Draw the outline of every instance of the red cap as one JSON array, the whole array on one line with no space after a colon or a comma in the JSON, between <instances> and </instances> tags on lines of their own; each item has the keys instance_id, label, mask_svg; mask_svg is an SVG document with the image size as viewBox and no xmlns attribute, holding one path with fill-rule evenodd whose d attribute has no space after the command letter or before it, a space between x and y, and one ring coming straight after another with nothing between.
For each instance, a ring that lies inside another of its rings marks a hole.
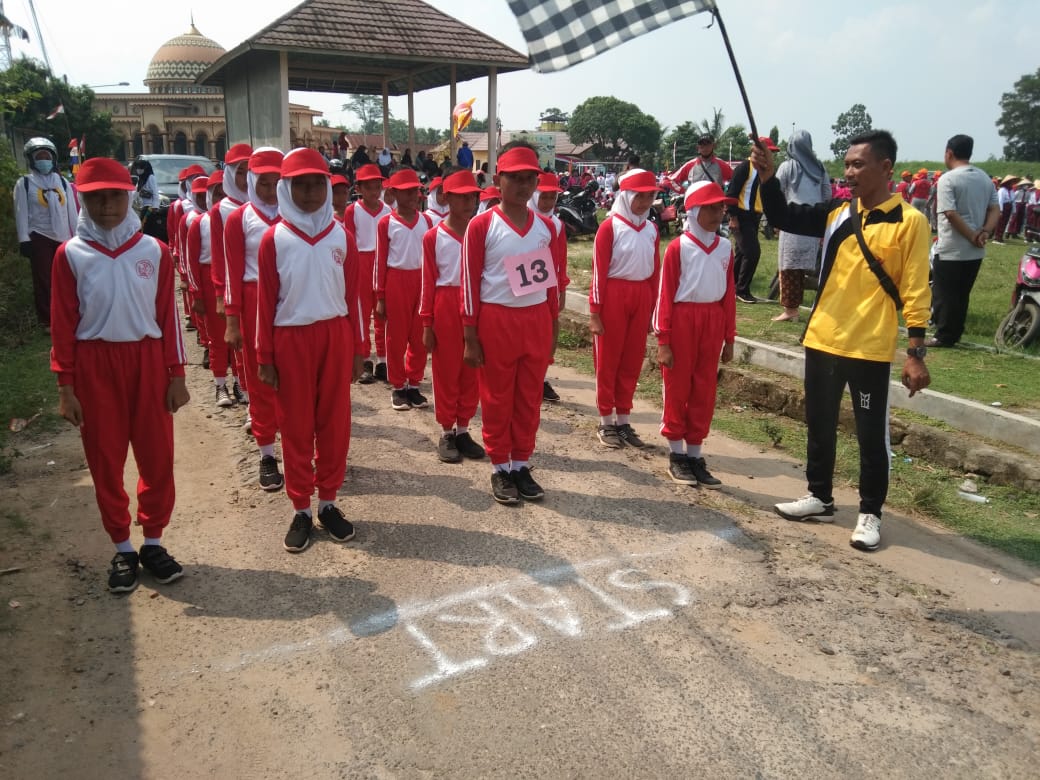
<instances>
[{"instance_id":1,"label":"red cap","mask_svg":"<svg viewBox=\"0 0 1040 780\"><path fill-rule=\"evenodd\" d=\"M249 159L253 152L252 147L246 143L240 143L234 145L228 149L225 155L224 161L226 165L236 164Z\"/></svg>"},{"instance_id":2,"label":"red cap","mask_svg":"<svg viewBox=\"0 0 1040 780\"><path fill-rule=\"evenodd\" d=\"M82 192L88 192L105 189L114 189L130 191L135 189L128 171L124 165L110 158L96 157L87 160L81 164L75 176L75 184L77 189Z\"/></svg>"},{"instance_id":3,"label":"red cap","mask_svg":"<svg viewBox=\"0 0 1040 780\"><path fill-rule=\"evenodd\" d=\"M537 192L555 192L560 193L564 191L559 186L559 178L555 173L543 172L539 174L537 188Z\"/></svg>"},{"instance_id":4,"label":"red cap","mask_svg":"<svg viewBox=\"0 0 1040 780\"><path fill-rule=\"evenodd\" d=\"M534 150L526 147L513 147L499 156L496 167L496 173L513 173L530 171L540 173L541 169L537 155Z\"/></svg>"},{"instance_id":5,"label":"red cap","mask_svg":"<svg viewBox=\"0 0 1040 780\"><path fill-rule=\"evenodd\" d=\"M463 170L452 174L443 179L443 183L439 178L434 180L441 183L446 194L472 194L480 192L480 189L476 182L475 176L471 171Z\"/></svg>"},{"instance_id":6,"label":"red cap","mask_svg":"<svg viewBox=\"0 0 1040 780\"><path fill-rule=\"evenodd\" d=\"M720 186L713 182L705 182L701 181L694 184L689 188L684 200L684 207L688 210L692 208L718 203L723 203L727 205L735 205L738 201L734 198L728 198Z\"/></svg>"},{"instance_id":7,"label":"red cap","mask_svg":"<svg viewBox=\"0 0 1040 780\"><path fill-rule=\"evenodd\" d=\"M416 189L422 187L417 174L412 168L405 168L397 171L388 179L385 185L385 189Z\"/></svg>"},{"instance_id":8,"label":"red cap","mask_svg":"<svg viewBox=\"0 0 1040 780\"><path fill-rule=\"evenodd\" d=\"M194 194L205 194L206 191L209 185L209 181L207 177L203 176L199 176L194 179L191 184L191 192Z\"/></svg>"},{"instance_id":9,"label":"red cap","mask_svg":"<svg viewBox=\"0 0 1040 780\"><path fill-rule=\"evenodd\" d=\"M480 200L483 201L493 199L501 199L501 193L499 189L493 185L485 188L481 193Z\"/></svg>"},{"instance_id":10,"label":"red cap","mask_svg":"<svg viewBox=\"0 0 1040 780\"><path fill-rule=\"evenodd\" d=\"M349 183L345 176L339 174L331 176L331 186L333 187L341 185L345 186L349 186Z\"/></svg>"},{"instance_id":11,"label":"red cap","mask_svg":"<svg viewBox=\"0 0 1040 780\"><path fill-rule=\"evenodd\" d=\"M211 188L219 184L223 183L224 174L222 169L217 169L209 175L208 179L207 188Z\"/></svg>"},{"instance_id":12,"label":"red cap","mask_svg":"<svg viewBox=\"0 0 1040 780\"><path fill-rule=\"evenodd\" d=\"M429 183L428 190L432 191L443 184L444 180L440 177L436 177Z\"/></svg>"},{"instance_id":13,"label":"red cap","mask_svg":"<svg viewBox=\"0 0 1040 780\"><path fill-rule=\"evenodd\" d=\"M314 174L330 177L327 160L317 151L309 148L300 148L290 151L283 159L281 165L281 177L290 178L303 175Z\"/></svg>"},{"instance_id":14,"label":"red cap","mask_svg":"<svg viewBox=\"0 0 1040 780\"><path fill-rule=\"evenodd\" d=\"M779 146L769 137L759 137L759 142L768 149L775 152L780 150Z\"/></svg>"},{"instance_id":15,"label":"red cap","mask_svg":"<svg viewBox=\"0 0 1040 780\"><path fill-rule=\"evenodd\" d=\"M266 148L254 151L250 157L248 169L252 172L257 174L272 173L281 173L281 167L283 156L281 152L275 149Z\"/></svg>"},{"instance_id":16,"label":"red cap","mask_svg":"<svg viewBox=\"0 0 1040 780\"><path fill-rule=\"evenodd\" d=\"M649 192L656 192L659 188L656 178L653 172L640 169L635 169L620 175L622 176L618 179L620 191Z\"/></svg>"},{"instance_id":17,"label":"red cap","mask_svg":"<svg viewBox=\"0 0 1040 780\"><path fill-rule=\"evenodd\" d=\"M355 181L358 182L370 180L382 180L383 178L382 174L379 168L376 164L366 164L357 169L355 176Z\"/></svg>"},{"instance_id":18,"label":"red cap","mask_svg":"<svg viewBox=\"0 0 1040 780\"><path fill-rule=\"evenodd\" d=\"M178 176L178 181L183 181L190 177L197 176L205 176L205 170L198 164L194 164L181 170Z\"/></svg>"}]
</instances>

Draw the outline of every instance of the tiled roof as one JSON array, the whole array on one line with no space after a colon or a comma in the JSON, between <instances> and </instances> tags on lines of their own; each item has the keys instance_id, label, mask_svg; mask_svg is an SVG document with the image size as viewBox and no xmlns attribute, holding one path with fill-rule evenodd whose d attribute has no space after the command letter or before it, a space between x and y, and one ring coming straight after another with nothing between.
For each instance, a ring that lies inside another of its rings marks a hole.
<instances>
[{"instance_id":1,"label":"tiled roof","mask_svg":"<svg viewBox=\"0 0 1040 780\"><path fill-rule=\"evenodd\" d=\"M407 94L410 74L415 91L446 85L450 79L449 66L454 62L458 82L487 75L488 67L493 66L504 72L528 68L528 57L420 0L307 0L226 54L199 78L202 83L223 85L223 66L252 50L272 50L288 52L290 89L363 94L382 94L382 78L388 77L390 94Z\"/></svg>"}]
</instances>

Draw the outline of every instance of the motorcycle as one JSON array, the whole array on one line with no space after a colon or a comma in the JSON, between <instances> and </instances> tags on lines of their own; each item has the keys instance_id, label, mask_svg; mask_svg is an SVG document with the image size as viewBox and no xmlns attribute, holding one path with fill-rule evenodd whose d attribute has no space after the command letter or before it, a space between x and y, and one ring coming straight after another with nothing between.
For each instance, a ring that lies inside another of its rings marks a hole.
<instances>
[{"instance_id":1,"label":"motorcycle","mask_svg":"<svg viewBox=\"0 0 1040 780\"><path fill-rule=\"evenodd\" d=\"M1019 264L1017 280L1011 300L1012 307L998 327L995 337L995 344L1001 348L1020 348L1027 347L1037 341L1040 331L1040 246L1033 246L1023 256Z\"/></svg>"},{"instance_id":2,"label":"motorcycle","mask_svg":"<svg viewBox=\"0 0 1040 780\"><path fill-rule=\"evenodd\" d=\"M595 234L598 230L597 205L594 194L599 187L594 180L585 187L573 187L560 195L557 205L557 214L565 228L568 239L581 235Z\"/></svg>"}]
</instances>

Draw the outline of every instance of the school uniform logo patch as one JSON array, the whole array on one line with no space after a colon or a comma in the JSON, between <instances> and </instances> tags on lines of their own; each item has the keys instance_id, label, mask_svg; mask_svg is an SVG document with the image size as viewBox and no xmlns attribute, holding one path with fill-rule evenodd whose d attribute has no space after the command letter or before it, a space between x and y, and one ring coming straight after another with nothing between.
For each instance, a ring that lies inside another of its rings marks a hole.
<instances>
[{"instance_id":1,"label":"school uniform logo patch","mask_svg":"<svg viewBox=\"0 0 1040 780\"><path fill-rule=\"evenodd\" d=\"M339 266L343 265L345 261L345 252L341 247L337 247L332 249L332 258L335 263Z\"/></svg>"},{"instance_id":2,"label":"school uniform logo patch","mask_svg":"<svg viewBox=\"0 0 1040 780\"><path fill-rule=\"evenodd\" d=\"M136 271L138 276L145 279L149 279L153 277L155 273L155 266L150 260L141 260L136 263Z\"/></svg>"}]
</instances>

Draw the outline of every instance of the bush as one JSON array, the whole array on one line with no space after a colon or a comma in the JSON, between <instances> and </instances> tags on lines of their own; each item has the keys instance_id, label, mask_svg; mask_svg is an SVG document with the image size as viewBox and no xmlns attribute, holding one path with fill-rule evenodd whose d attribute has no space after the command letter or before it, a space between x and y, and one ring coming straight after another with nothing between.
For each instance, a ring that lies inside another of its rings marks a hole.
<instances>
[{"instance_id":1,"label":"bush","mask_svg":"<svg viewBox=\"0 0 1040 780\"><path fill-rule=\"evenodd\" d=\"M36 329L32 292L31 273L28 261L19 254L14 214L13 187L21 174L7 144L0 140L0 279L4 280L0 287L0 344L21 341L24 336Z\"/></svg>"}]
</instances>

